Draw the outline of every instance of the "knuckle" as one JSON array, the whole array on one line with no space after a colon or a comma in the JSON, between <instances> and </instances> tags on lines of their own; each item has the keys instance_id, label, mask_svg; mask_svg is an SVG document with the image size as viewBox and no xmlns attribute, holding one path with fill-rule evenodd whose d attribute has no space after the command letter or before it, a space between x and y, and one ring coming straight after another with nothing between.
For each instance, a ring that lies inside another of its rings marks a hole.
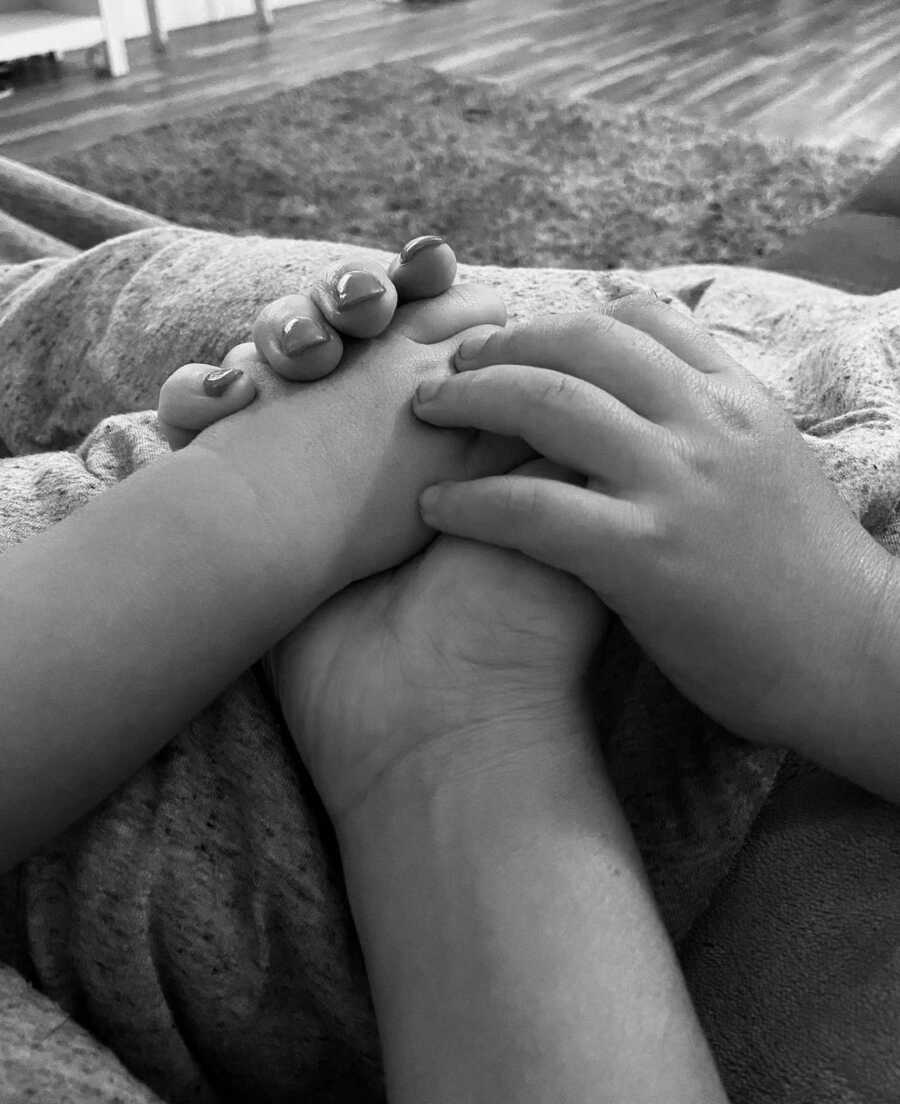
<instances>
[{"instance_id":1,"label":"knuckle","mask_svg":"<svg viewBox=\"0 0 900 1104\"><path fill-rule=\"evenodd\" d=\"M520 477L511 477L506 483L504 509L511 519L515 537L519 539L526 538L533 540L541 534L543 513L537 480Z\"/></svg>"},{"instance_id":2,"label":"knuckle","mask_svg":"<svg viewBox=\"0 0 900 1104\"><path fill-rule=\"evenodd\" d=\"M624 520L623 531L629 541L644 548L659 550L665 546L670 535L670 526L660 511L652 509L648 504L632 502Z\"/></svg>"},{"instance_id":3,"label":"knuckle","mask_svg":"<svg viewBox=\"0 0 900 1104\"><path fill-rule=\"evenodd\" d=\"M535 488L529 479L511 477L506 484L504 506L509 513L515 516L530 519L534 514L536 507L536 495Z\"/></svg>"},{"instance_id":4,"label":"knuckle","mask_svg":"<svg viewBox=\"0 0 900 1104\"><path fill-rule=\"evenodd\" d=\"M650 288L639 288L620 298L613 300L609 308L611 316L629 315L630 316L644 314L651 311L657 312L673 301L668 297L664 298Z\"/></svg>"},{"instance_id":5,"label":"knuckle","mask_svg":"<svg viewBox=\"0 0 900 1104\"><path fill-rule=\"evenodd\" d=\"M696 434L690 436L678 435L673 439L673 451L677 462L682 470L680 474L681 478L690 478L708 480L714 477L720 466L721 448L717 448L714 440L707 436Z\"/></svg>"},{"instance_id":6,"label":"knuckle","mask_svg":"<svg viewBox=\"0 0 900 1104\"><path fill-rule=\"evenodd\" d=\"M523 429L526 437L534 439L542 437L549 428L558 424L565 411L579 404L579 395L584 385L578 378L563 373L549 372L538 380L526 393L523 405Z\"/></svg>"},{"instance_id":7,"label":"knuckle","mask_svg":"<svg viewBox=\"0 0 900 1104\"><path fill-rule=\"evenodd\" d=\"M684 534L680 529L676 518L660 504L644 503L632 503L624 518L621 527L622 546L626 562L652 564L654 572L665 578L670 575L673 564L677 563L679 552L684 543Z\"/></svg>"},{"instance_id":8,"label":"knuckle","mask_svg":"<svg viewBox=\"0 0 900 1104\"><path fill-rule=\"evenodd\" d=\"M581 339L591 341L604 337L617 327L618 323L611 310L608 306L604 311L587 311L581 312L575 316L573 325L576 332Z\"/></svg>"},{"instance_id":9,"label":"knuckle","mask_svg":"<svg viewBox=\"0 0 900 1104\"><path fill-rule=\"evenodd\" d=\"M732 384L723 385L717 381L711 381L707 394L707 399L715 419L722 428L740 435L748 435L755 432L759 419L759 397L753 388L737 387Z\"/></svg>"},{"instance_id":10,"label":"knuckle","mask_svg":"<svg viewBox=\"0 0 900 1104\"><path fill-rule=\"evenodd\" d=\"M605 317L610 326L625 325L641 330L646 330L653 318L670 309L675 301L670 297L661 295L650 288L639 287L603 304L601 317Z\"/></svg>"},{"instance_id":11,"label":"knuckle","mask_svg":"<svg viewBox=\"0 0 900 1104\"><path fill-rule=\"evenodd\" d=\"M576 378L563 373L553 373L551 377L543 382L540 389L539 398L542 404L546 402L552 403L565 402L576 397L579 382Z\"/></svg>"},{"instance_id":12,"label":"knuckle","mask_svg":"<svg viewBox=\"0 0 900 1104\"><path fill-rule=\"evenodd\" d=\"M468 372L454 375L449 377L443 382L440 393L442 398L451 399L457 404L466 407L471 407L490 394L492 388L495 384L494 374L488 367L478 372Z\"/></svg>"}]
</instances>

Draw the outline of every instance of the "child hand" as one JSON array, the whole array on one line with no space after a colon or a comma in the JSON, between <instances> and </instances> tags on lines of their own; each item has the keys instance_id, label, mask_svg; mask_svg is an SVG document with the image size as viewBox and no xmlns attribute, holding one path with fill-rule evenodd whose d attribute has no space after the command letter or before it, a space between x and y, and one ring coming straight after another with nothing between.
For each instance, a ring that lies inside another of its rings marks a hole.
<instances>
[{"instance_id":1,"label":"child hand","mask_svg":"<svg viewBox=\"0 0 900 1104\"><path fill-rule=\"evenodd\" d=\"M234 346L220 366L196 363L181 366L166 379L159 393L158 426L174 451L184 448L202 431L250 404L258 393L254 377L265 364L285 381L313 382L333 373L341 362L345 347L342 338L371 338L383 333L393 321L399 304L436 298L451 289L458 269L453 250L438 236L425 234L405 244L386 270L349 259L322 273L309 289L265 304L252 328L253 341Z\"/></svg>"},{"instance_id":2,"label":"child hand","mask_svg":"<svg viewBox=\"0 0 900 1104\"><path fill-rule=\"evenodd\" d=\"M764 389L686 315L643 293L620 300L607 315L558 316L495 332L480 349L460 348L455 376L421 385L413 404L417 416L435 426L464 426L522 438L538 452L585 475L586 485L499 476L437 486L420 499L425 521L444 532L518 550L579 577L617 614L649 655L689 699L731 730L752 739L812 746L824 735L857 731L868 658L876 653L880 603L892 564L889 556L871 540L825 476L799 432Z\"/></svg>"},{"instance_id":3,"label":"child hand","mask_svg":"<svg viewBox=\"0 0 900 1104\"><path fill-rule=\"evenodd\" d=\"M583 726L580 684L583 672L607 622L604 608L576 579L513 552L443 536L420 556L396 569L350 586L321 607L271 653L268 662L284 717L332 819L338 824L386 781L399 763L415 760L417 776L441 779L500 761L507 754L528 754L527 747L498 748L493 734L507 733L517 717L545 717L545 732L563 741ZM529 482L569 477L561 468L535 460L509 477Z\"/></svg>"}]
</instances>

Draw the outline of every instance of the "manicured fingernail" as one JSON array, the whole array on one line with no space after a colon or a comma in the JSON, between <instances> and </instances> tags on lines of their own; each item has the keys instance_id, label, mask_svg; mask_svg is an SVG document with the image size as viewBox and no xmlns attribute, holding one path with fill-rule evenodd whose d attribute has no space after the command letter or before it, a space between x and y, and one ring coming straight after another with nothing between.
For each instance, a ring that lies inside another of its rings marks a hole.
<instances>
[{"instance_id":1,"label":"manicured fingernail","mask_svg":"<svg viewBox=\"0 0 900 1104\"><path fill-rule=\"evenodd\" d=\"M416 392L417 401L421 404L427 403L435 398L439 392L442 384L440 380L425 380L418 385Z\"/></svg>"},{"instance_id":2,"label":"manicured fingernail","mask_svg":"<svg viewBox=\"0 0 900 1104\"><path fill-rule=\"evenodd\" d=\"M419 499L420 508L423 512L427 512L436 506L438 500L441 492L437 486L432 486L427 488L420 494Z\"/></svg>"},{"instance_id":3,"label":"manicured fingernail","mask_svg":"<svg viewBox=\"0 0 900 1104\"><path fill-rule=\"evenodd\" d=\"M429 249L434 248L445 243L445 241L442 237L435 235L424 235L413 239L406 243L402 248L399 255L401 263L408 263L413 257L422 252Z\"/></svg>"},{"instance_id":4,"label":"manicured fingernail","mask_svg":"<svg viewBox=\"0 0 900 1104\"><path fill-rule=\"evenodd\" d=\"M206 394L212 397L219 397L227 390L234 381L243 375L243 370L238 368L216 369L205 376L203 382L203 389Z\"/></svg>"},{"instance_id":5,"label":"manicured fingernail","mask_svg":"<svg viewBox=\"0 0 900 1104\"><path fill-rule=\"evenodd\" d=\"M457 349L455 356L455 360L459 362L466 362L474 360L484 347L488 339L487 337L472 337L464 340Z\"/></svg>"},{"instance_id":6,"label":"manicured fingernail","mask_svg":"<svg viewBox=\"0 0 900 1104\"><path fill-rule=\"evenodd\" d=\"M385 292L385 287L373 274L363 271L354 271L343 274L338 280L335 286L335 291L338 311L342 312L365 302L381 297Z\"/></svg>"},{"instance_id":7,"label":"manicured fingernail","mask_svg":"<svg viewBox=\"0 0 900 1104\"><path fill-rule=\"evenodd\" d=\"M301 316L289 320L283 324L280 339L280 344L283 351L287 356L295 357L310 349L326 343L330 340L330 334L312 318Z\"/></svg>"}]
</instances>

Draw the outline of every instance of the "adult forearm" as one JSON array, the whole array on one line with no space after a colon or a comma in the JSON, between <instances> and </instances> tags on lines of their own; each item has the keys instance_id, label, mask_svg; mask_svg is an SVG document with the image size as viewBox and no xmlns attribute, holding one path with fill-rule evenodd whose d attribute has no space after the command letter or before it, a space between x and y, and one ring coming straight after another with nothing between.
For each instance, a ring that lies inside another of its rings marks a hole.
<instances>
[{"instance_id":1,"label":"adult forearm","mask_svg":"<svg viewBox=\"0 0 900 1104\"><path fill-rule=\"evenodd\" d=\"M720 1102L726 1099L655 905L632 836L588 734L537 744L518 726L510 733L486 732L471 762L445 784L426 780L410 763L339 828L344 868L375 999L391 1104L494 1101L539 1102ZM497 739L518 750L509 755L490 750Z\"/></svg>"},{"instance_id":2,"label":"adult forearm","mask_svg":"<svg viewBox=\"0 0 900 1104\"><path fill-rule=\"evenodd\" d=\"M47 531L14 548L0 559L0 669L3 673L2 738L0 745L0 861L6 867L89 809L151 756L195 714L328 594L327 564L312 543L285 555L284 543L259 515L251 491L201 450L186 450L139 471Z\"/></svg>"}]
</instances>

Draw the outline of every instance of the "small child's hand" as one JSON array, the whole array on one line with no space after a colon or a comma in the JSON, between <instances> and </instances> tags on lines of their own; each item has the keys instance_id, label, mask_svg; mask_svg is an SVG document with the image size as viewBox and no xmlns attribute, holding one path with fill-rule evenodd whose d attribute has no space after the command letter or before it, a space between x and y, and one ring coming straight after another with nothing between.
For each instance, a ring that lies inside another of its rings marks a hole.
<instances>
[{"instance_id":1,"label":"small child's hand","mask_svg":"<svg viewBox=\"0 0 900 1104\"><path fill-rule=\"evenodd\" d=\"M387 780L398 763L415 761L414 777L438 780L496 765L506 753L529 754L526 747L499 748L495 735L517 731L516 718L543 717L548 745L558 738L563 748L582 720L582 675L606 625L606 610L580 582L517 553L443 536L421 555L393 571L353 584L321 607L270 654L269 666L285 719L329 813L337 824ZM519 470L522 479L567 478L566 472L544 461L534 461Z\"/></svg>"},{"instance_id":2,"label":"small child's hand","mask_svg":"<svg viewBox=\"0 0 900 1104\"><path fill-rule=\"evenodd\" d=\"M441 237L426 234L406 243L387 269L349 259L323 272L309 289L266 303L252 326L252 341L236 345L219 366L195 363L179 367L165 381L159 394L158 425L174 452L186 446L203 431L249 405L258 394L257 377L267 392L278 379L293 382L313 382L332 374L341 363L345 352L344 338L372 338L383 333L394 320L399 304L419 302L440 296L452 286L457 272L456 256Z\"/></svg>"},{"instance_id":3,"label":"small child's hand","mask_svg":"<svg viewBox=\"0 0 900 1104\"><path fill-rule=\"evenodd\" d=\"M422 495L424 520L438 530L518 550L578 576L613 609L663 672L705 712L747 738L785 743L821 742L823 734L856 731L865 658L877 634L879 605L891 558L868 536L826 477L787 414L693 319L646 294L621 299L609 314L547 318L495 332L480 349L460 348L455 376L422 384L413 405L417 416L436 426L470 427L522 438L541 454L585 475L583 486L507 475L439 485Z\"/></svg>"}]
</instances>

